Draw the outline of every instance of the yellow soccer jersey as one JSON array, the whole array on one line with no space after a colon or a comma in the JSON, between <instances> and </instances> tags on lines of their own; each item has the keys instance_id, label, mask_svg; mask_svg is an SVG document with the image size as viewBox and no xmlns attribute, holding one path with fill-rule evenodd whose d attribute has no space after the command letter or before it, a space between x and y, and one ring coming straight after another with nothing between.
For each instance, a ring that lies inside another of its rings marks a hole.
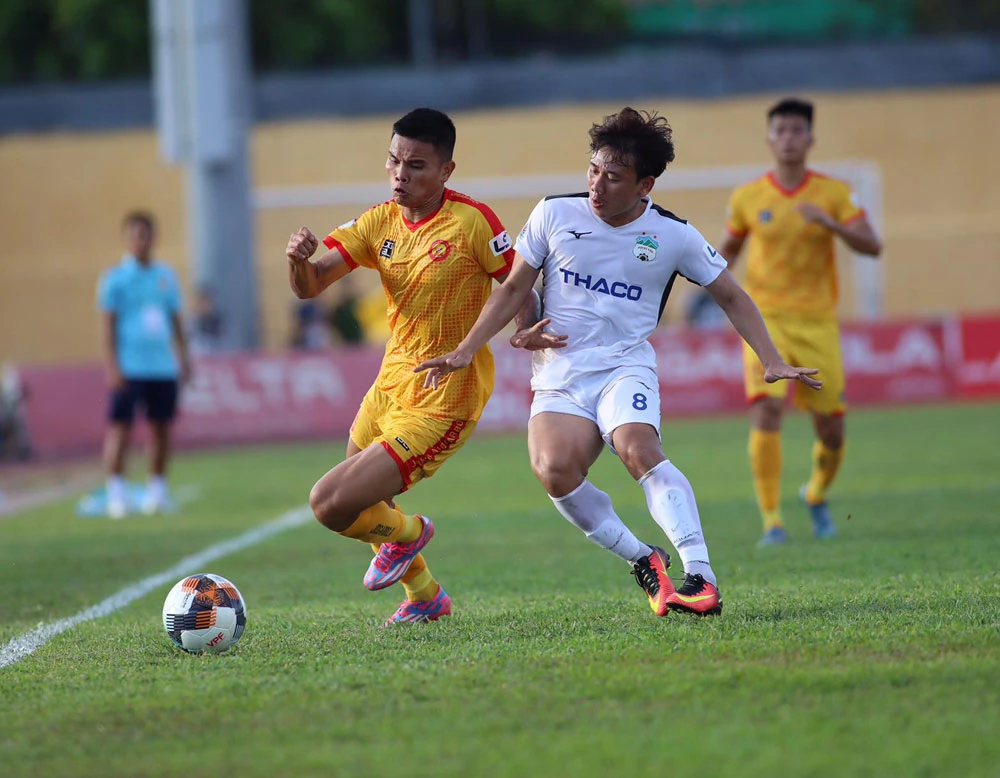
<instances>
[{"instance_id":1,"label":"yellow soccer jersey","mask_svg":"<svg viewBox=\"0 0 1000 778\"><path fill-rule=\"evenodd\" d=\"M440 356L455 349L474 324L491 293L492 279L504 276L512 266L514 251L508 234L491 208L462 194L446 189L443 204L437 212L417 223L409 223L393 200L371 208L357 219L334 230L323 241L328 248L338 248L352 270L359 266L378 270L388 301L387 315L391 334L375 386L400 406L437 419L478 420L494 387L494 361L488 345L479 351L468 368L446 376L436 390L424 389L424 375L412 372L415 366L428 358Z\"/></svg>"},{"instance_id":2,"label":"yellow soccer jersey","mask_svg":"<svg viewBox=\"0 0 1000 778\"><path fill-rule=\"evenodd\" d=\"M763 312L772 314L786 312L826 316L835 314L838 294L834 233L819 225L809 223L794 209L799 203L810 203L819 206L842 225L866 217L849 186L844 182L809 171L804 181L794 191L783 188L772 173L737 188L730 197L726 227L731 234L750 238L744 287Z\"/></svg>"}]
</instances>

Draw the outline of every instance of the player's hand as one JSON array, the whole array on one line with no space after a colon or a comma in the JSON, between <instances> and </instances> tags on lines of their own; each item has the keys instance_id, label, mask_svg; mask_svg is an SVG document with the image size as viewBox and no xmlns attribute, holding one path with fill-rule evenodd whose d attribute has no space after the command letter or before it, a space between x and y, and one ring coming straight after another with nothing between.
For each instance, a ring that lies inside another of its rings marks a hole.
<instances>
[{"instance_id":1,"label":"player's hand","mask_svg":"<svg viewBox=\"0 0 1000 778\"><path fill-rule=\"evenodd\" d=\"M311 258L318 248L319 242L315 235L306 227L302 227L298 232L292 234L289 239L286 249L286 257L293 262L300 262L307 261Z\"/></svg>"},{"instance_id":2,"label":"player's hand","mask_svg":"<svg viewBox=\"0 0 1000 778\"><path fill-rule=\"evenodd\" d=\"M544 332L544 328L551 322L547 317L529 328L519 330L511 336L509 342L513 347L533 351L550 348L565 348L568 335L556 335Z\"/></svg>"},{"instance_id":3,"label":"player's hand","mask_svg":"<svg viewBox=\"0 0 1000 778\"><path fill-rule=\"evenodd\" d=\"M425 377L424 387L437 389L441 378L446 375L469 366L474 355L457 350L443 356L424 361L415 368L414 372L428 371Z\"/></svg>"},{"instance_id":4,"label":"player's hand","mask_svg":"<svg viewBox=\"0 0 1000 778\"><path fill-rule=\"evenodd\" d=\"M791 366L783 363L772 366L765 366L765 381L768 383L774 383L780 380L791 380L798 381L808 386L813 389L817 390L822 388L822 381L811 377L819 373L818 369Z\"/></svg>"},{"instance_id":5,"label":"player's hand","mask_svg":"<svg viewBox=\"0 0 1000 778\"><path fill-rule=\"evenodd\" d=\"M188 356L184 355L181 359L180 364L180 379L181 385L186 385L190 383L193 377L193 371L192 364Z\"/></svg>"},{"instance_id":6,"label":"player's hand","mask_svg":"<svg viewBox=\"0 0 1000 778\"><path fill-rule=\"evenodd\" d=\"M124 389L126 385L125 379L117 366L109 366L107 370L107 377L109 388L115 391L120 391Z\"/></svg>"},{"instance_id":7,"label":"player's hand","mask_svg":"<svg viewBox=\"0 0 1000 778\"><path fill-rule=\"evenodd\" d=\"M816 223L828 229L832 229L835 223L832 217L825 211L821 207L811 203L799 203L794 209L809 223Z\"/></svg>"}]
</instances>

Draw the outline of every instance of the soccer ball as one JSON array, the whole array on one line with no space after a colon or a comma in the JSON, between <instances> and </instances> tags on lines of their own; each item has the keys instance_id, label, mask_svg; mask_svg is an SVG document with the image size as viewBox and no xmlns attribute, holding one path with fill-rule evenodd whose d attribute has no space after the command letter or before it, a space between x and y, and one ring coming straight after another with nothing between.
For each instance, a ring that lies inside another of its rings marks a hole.
<instances>
[{"instance_id":1,"label":"soccer ball","mask_svg":"<svg viewBox=\"0 0 1000 778\"><path fill-rule=\"evenodd\" d=\"M163 607L163 624L168 635L177 646L190 653L214 652L221 653L234 646L242 636L246 623L246 604L240 592L230 581L218 575L206 573L189 576L178 582L168 594Z\"/></svg>"}]
</instances>

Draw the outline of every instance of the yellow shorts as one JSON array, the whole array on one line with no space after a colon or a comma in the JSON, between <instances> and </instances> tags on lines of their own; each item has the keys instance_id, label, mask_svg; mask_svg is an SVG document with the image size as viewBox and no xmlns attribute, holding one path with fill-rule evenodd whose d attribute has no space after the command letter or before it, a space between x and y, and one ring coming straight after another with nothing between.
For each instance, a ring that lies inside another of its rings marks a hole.
<instances>
[{"instance_id":1,"label":"yellow shorts","mask_svg":"<svg viewBox=\"0 0 1000 778\"><path fill-rule=\"evenodd\" d=\"M400 407L373 386L364 398L350 430L350 438L359 448L364 449L373 444L380 444L396 462L404 482L404 491L417 482L433 475L442 464L464 445L475 429L477 422L466 420L443 420L420 416L417 412Z\"/></svg>"},{"instance_id":2,"label":"yellow shorts","mask_svg":"<svg viewBox=\"0 0 1000 778\"><path fill-rule=\"evenodd\" d=\"M800 408L825 415L840 415L846 410L845 391L845 380L841 356L839 326L835 318L810 318L791 315L765 315L764 319L773 340L783 359L790 365L816 368L820 371L817 377L823 382L823 389L816 391L799 382L781 381L771 384L765 383L763 369L757 357L749 346L744 343L743 355L746 398L751 403L765 397L784 399L790 386L795 386L794 403Z\"/></svg>"}]
</instances>

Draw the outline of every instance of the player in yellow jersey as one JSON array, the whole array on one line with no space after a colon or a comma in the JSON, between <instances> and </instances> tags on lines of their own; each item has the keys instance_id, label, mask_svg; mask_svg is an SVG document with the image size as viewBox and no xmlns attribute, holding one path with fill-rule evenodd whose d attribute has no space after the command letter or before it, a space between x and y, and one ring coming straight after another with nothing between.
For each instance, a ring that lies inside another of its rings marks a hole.
<instances>
[{"instance_id":1,"label":"player in yellow jersey","mask_svg":"<svg viewBox=\"0 0 1000 778\"><path fill-rule=\"evenodd\" d=\"M807 167L807 155L813 143L813 105L799 99L785 99L768 110L768 143L776 161L773 171L735 190L729 200L726 233L717 248L733 265L748 237L750 241L745 288L759 307L782 358L789 362L816 366L824 388L816 393L796 385L795 404L811 412L817 439L813 448L811 477L799 492L810 513L816 537L833 537L835 530L825 496L837 473L844 454L845 381L841 359L836 309L838 293L834 240L839 236L853 251L877 257L883 247L848 184L822 175ZM751 405L750 459L756 494L765 527L761 545L782 544L787 538L780 511L780 480L782 460L780 432L787 383L765 383L763 371L753 353L744 349L744 370L747 398Z\"/></svg>"},{"instance_id":2,"label":"player in yellow jersey","mask_svg":"<svg viewBox=\"0 0 1000 778\"><path fill-rule=\"evenodd\" d=\"M425 516L403 514L392 499L422 479L431 476L470 437L493 389L494 363L488 346L476 352L471 369L449 378L443 392L426 389L412 367L428 358L455 348L476 320L491 293L493 279L504 281L515 255L507 232L489 207L445 187L454 169L455 126L446 114L421 107L394 123L386 164L393 198L332 231L323 241L328 250L314 262L310 259L318 248L319 240L305 227L290 237L286 250L292 288L300 298L312 298L359 266L378 271L387 297L391 334L378 376L365 397L351 428L346 459L319 479L310 492L310 503L318 520L328 528L347 537L372 544L376 554L364 578L365 587L376 591L401 580L407 597L386 624L431 621L451 613L451 600L432 576L420 552L434 535L434 524Z\"/></svg>"}]
</instances>

